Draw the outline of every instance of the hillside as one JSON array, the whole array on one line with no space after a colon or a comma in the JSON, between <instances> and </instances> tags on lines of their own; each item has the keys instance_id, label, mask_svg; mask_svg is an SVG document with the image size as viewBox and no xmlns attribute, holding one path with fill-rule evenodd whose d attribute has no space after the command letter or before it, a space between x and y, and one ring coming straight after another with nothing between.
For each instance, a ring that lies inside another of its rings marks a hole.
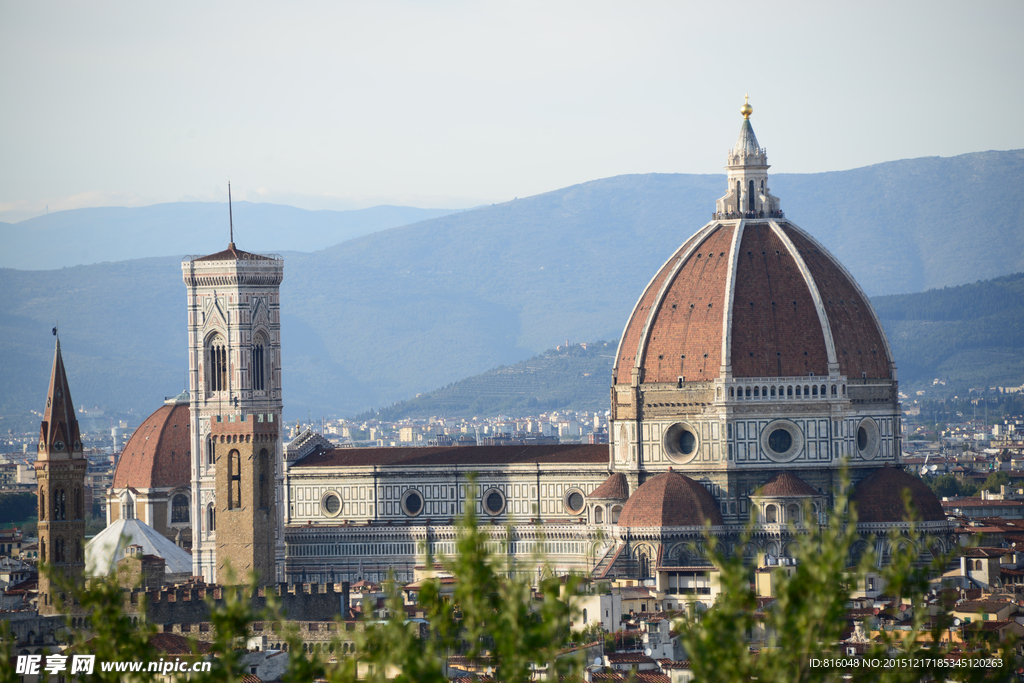
<instances>
[{"instance_id":1,"label":"hillside","mask_svg":"<svg viewBox=\"0 0 1024 683\"><path fill-rule=\"evenodd\" d=\"M176 202L135 208L117 207L86 208L57 212L14 223L0 223L0 267L34 270L48 270L86 264L195 253L210 253L222 248L229 235L228 204L213 202ZM233 208L237 239L254 251L315 251L369 233L449 214L451 210L393 206L382 206L350 211L310 210L265 203L235 202Z\"/></svg>"},{"instance_id":2,"label":"hillside","mask_svg":"<svg viewBox=\"0 0 1024 683\"><path fill-rule=\"evenodd\" d=\"M933 378L943 378L951 390L996 385L1019 385L1024 382L1024 273L1017 274L961 286L944 288L917 294L875 297L872 302L884 325L898 365L900 381L906 386L930 383Z\"/></svg>"},{"instance_id":3,"label":"hillside","mask_svg":"<svg viewBox=\"0 0 1024 683\"><path fill-rule=\"evenodd\" d=\"M553 349L511 366L502 366L379 410L365 413L355 419L375 418L390 421L438 416L455 417L507 415L522 416L555 410L603 411L608 409L609 385L616 344L601 341Z\"/></svg>"},{"instance_id":4,"label":"hillside","mask_svg":"<svg viewBox=\"0 0 1024 683\"><path fill-rule=\"evenodd\" d=\"M452 214L359 237L314 253L285 252L285 278L282 287L282 327L286 415L351 415L531 357L568 339L618 339L631 309L649 279L678 245L705 223L724 184L724 177L657 174L608 178L502 204ZM1024 151L979 153L947 159L917 159L834 173L773 176L773 187L788 215L831 249L872 296L947 286L1024 271L1024 196L1016 190L1024 180ZM149 413L163 397L180 391L186 369L183 286L179 258L160 258L41 271L0 270L0 335L5 353L0 369L0 414L40 409L52 352L51 326L59 320L76 403ZM927 372L901 360L901 377ZM240 248L254 248L239 236Z\"/></svg>"},{"instance_id":5,"label":"hillside","mask_svg":"<svg viewBox=\"0 0 1024 683\"><path fill-rule=\"evenodd\" d=\"M930 385L934 377L946 379L948 388L1024 383L1024 272L983 282L907 295L874 297L871 301L885 328L897 360L901 382L906 386ZM579 410L607 410L612 368L617 342L598 342L548 351L523 362L494 369L382 409L359 415L357 419L377 418L391 421L407 418L425 418L433 415L454 417L507 415L522 416L558 409Z\"/></svg>"}]
</instances>

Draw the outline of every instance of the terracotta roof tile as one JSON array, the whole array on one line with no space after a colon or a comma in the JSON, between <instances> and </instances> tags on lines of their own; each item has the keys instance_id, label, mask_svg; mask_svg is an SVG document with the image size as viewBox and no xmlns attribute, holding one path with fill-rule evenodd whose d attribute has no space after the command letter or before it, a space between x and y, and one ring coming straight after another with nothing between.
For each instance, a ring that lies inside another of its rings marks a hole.
<instances>
[{"instance_id":1,"label":"terracotta roof tile","mask_svg":"<svg viewBox=\"0 0 1024 683\"><path fill-rule=\"evenodd\" d=\"M157 488L187 485L191 480L190 457L190 407L185 404L163 406L150 415L134 433L119 456L113 479L113 488Z\"/></svg>"},{"instance_id":2,"label":"terracotta roof tile","mask_svg":"<svg viewBox=\"0 0 1024 683\"><path fill-rule=\"evenodd\" d=\"M627 500L629 496L629 489L628 482L624 474L620 472L616 472L611 475L597 488L587 497L591 499Z\"/></svg>"},{"instance_id":3,"label":"terracotta roof tile","mask_svg":"<svg viewBox=\"0 0 1024 683\"><path fill-rule=\"evenodd\" d=\"M556 445L528 445L457 447L342 448L316 451L295 463L290 467L338 467L434 465L462 465L467 466L489 464L548 463L600 463L608 461L608 445L588 445L560 444Z\"/></svg>"},{"instance_id":4,"label":"terracotta roof tile","mask_svg":"<svg viewBox=\"0 0 1024 683\"><path fill-rule=\"evenodd\" d=\"M898 468L884 467L874 472L858 483L850 500L856 506L859 522L867 523L905 522L907 515L903 499L903 491L909 489L917 517L923 521L941 521L946 519L942 504L922 480Z\"/></svg>"},{"instance_id":5,"label":"terracotta roof tile","mask_svg":"<svg viewBox=\"0 0 1024 683\"><path fill-rule=\"evenodd\" d=\"M815 496L823 495L795 475L787 471L776 474L757 491L756 495L768 497Z\"/></svg>"},{"instance_id":6,"label":"terracotta roof tile","mask_svg":"<svg viewBox=\"0 0 1024 683\"><path fill-rule=\"evenodd\" d=\"M216 253L194 259L196 261L212 261L235 260L265 260L269 261L276 260L271 257L261 255L240 250L234 247L234 243L230 243L228 248Z\"/></svg>"},{"instance_id":7,"label":"terracotta roof tile","mask_svg":"<svg viewBox=\"0 0 1024 683\"><path fill-rule=\"evenodd\" d=\"M709 492L697 482L670 469L649 479L634 492L623 507L618 522L618 526L637 527L703 526L707 522L713 525L724 524L718 504Z\"/></svg>"}]
</instances>

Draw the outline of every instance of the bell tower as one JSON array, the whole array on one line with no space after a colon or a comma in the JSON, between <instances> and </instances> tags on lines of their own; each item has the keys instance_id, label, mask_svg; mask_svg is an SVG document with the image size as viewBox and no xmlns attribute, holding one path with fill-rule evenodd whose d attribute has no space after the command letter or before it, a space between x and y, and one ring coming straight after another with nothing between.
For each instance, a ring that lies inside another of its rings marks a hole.
<instances>
[{"instance_id":1,"label":"bell tower","mask_svg":"<svg viewBox=\"0 0 1024 683\"><path fill-rule=\"evenodd\" d=\"M284 474L281 423L282 414L279 287L283 279L283 261L280 256L250 253L236 248L233 238L226 249L212 255L188 257L182 263L183 280L186 286L189 348L190 429L192 462L193 573L212 583L224 579L217 574L228 558L242 581L247 570L258 571L262 585L284 580L284 544L281 500ZM244 558L230 549L248 546L251 557ZM270 547L271 560L265 559L264 546Z\"/></svg>"},{"instance_id":2,"label":"bell tower","mask_svg":"<svg viewBox=\"0 0 1024 683\"><path fill-rule=\"evenodd\" d=\"M59 613L60 589L53 585L53 579L59 576L72 583L81 583L84 575L84 535L85 531L84 488L87 466L58 339L56 343L55 353L41 430L35 467L38 485L38 524L40 564L49 566L51 574L41 572L39 578L39 613L49 615Z\"/></svg>"}]
</instances>

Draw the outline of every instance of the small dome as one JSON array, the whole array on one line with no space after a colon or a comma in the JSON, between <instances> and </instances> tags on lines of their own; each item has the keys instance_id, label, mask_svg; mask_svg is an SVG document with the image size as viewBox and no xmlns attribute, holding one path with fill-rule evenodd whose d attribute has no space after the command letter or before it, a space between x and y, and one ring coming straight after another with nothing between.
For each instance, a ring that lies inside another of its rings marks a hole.
<instances>
[{"instance_id":1,"label":"small dome","mask_svg":"<svg viewBox=\"0 0 1024 683\"><path fill-rule=\"evenodd\" d=\"M624 505L618 521L618 526L633 527L656 527L703 526L706 522L712 525L722 525L723 521L717 502L703 486L689 478L670 469L646 481L637 489Z\"/></svg>"},{"instance_id":2,"label":"small dome","mask_svg":"<svg viewBox=\"0 0 1024 683\"><path fill-rule=\"evenodd\" d=\"M788 497L811 496L821 496L822 494L814 489L800 478L789 472L780 472L758 489L755 496L764 497Z\"/></svg>"},{"instance_id":3,"label":"small dome","mask_svg":"<svg viewBox=\"0 0 1024 683\"><path fill-rule=\"evenodd\" d=\"M859 483L849 501L856 506L859 523L886 523L907 521L907 514L903 499L903 490L908 489L918 518L922 521L944 521L946 517L940 501L922 480L898 468L886 467L874 472Z\"/></svg>"},{"instance_id":4,"label":"small dome","mask_svg":"<svg viewBox=\"0 0 1024 683\"><path fill-rule=\"evenodd\" d=\"M191 479L190 450L190 409L187 404L179 402L168 402L148 417L132 435L119 458L114 475L112 487L118 489L129 488L161 488L188 485Z\"/></svg>"},{"instance_id":5,"label":"small dome","mask_svg":"<svg viewBox=\"0 0 1024 683\"><path fill-rule=\"evenodd\" d=\"M617 472L608 477L600 486L587 496L589 500L627 500L629 497L629 488L627 480L623 473Z\"/></svg>"}]
</instances>

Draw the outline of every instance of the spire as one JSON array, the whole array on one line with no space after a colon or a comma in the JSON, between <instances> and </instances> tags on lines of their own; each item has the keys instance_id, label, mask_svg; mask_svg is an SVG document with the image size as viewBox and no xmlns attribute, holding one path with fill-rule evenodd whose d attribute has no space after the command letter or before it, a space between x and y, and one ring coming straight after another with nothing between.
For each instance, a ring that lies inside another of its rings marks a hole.
<instances>
[{"instance_id":1,"label":"spire","mask_svg":"<svg viewBox=\"0 0 1024 683\"><path fill-rule=\"evenodd\" d=\"M740 111L743 117L739 136L734 146L727 154L727 193L716 202L716 210L712 216L717 219L740 218L781 218L783 215L779 206L779 199L770 194L767 184L767 171L769 167L766 150L760 147L750 121L754 109L749 103L749 96L745 96L745 102Z\"/></svg>"},{"instance_id":2,"label":"spire","mask_svg":"<svg viewBox=\"0 0 1024 683\"><path fill-rule=\"evenodd\" d=\"M233 237L233 215L232 211L231 190L230 181L228 182L229 204L229 224L230 234L229 245L228 249L234 251L235 247Z\"/></svg>"},{"instance_id":3,"label":"spire","mask_svg":"<svg viewBox=\"0 0 1024 683\"><path fill-rule=\"evenodd\" d=\"M81 455L82 449L79 430L61 352L59 337L56 341L55 353L45 409L41 426L39 449L39 459L68 457L68 453Z\"/></svg>"}]
</instances>

